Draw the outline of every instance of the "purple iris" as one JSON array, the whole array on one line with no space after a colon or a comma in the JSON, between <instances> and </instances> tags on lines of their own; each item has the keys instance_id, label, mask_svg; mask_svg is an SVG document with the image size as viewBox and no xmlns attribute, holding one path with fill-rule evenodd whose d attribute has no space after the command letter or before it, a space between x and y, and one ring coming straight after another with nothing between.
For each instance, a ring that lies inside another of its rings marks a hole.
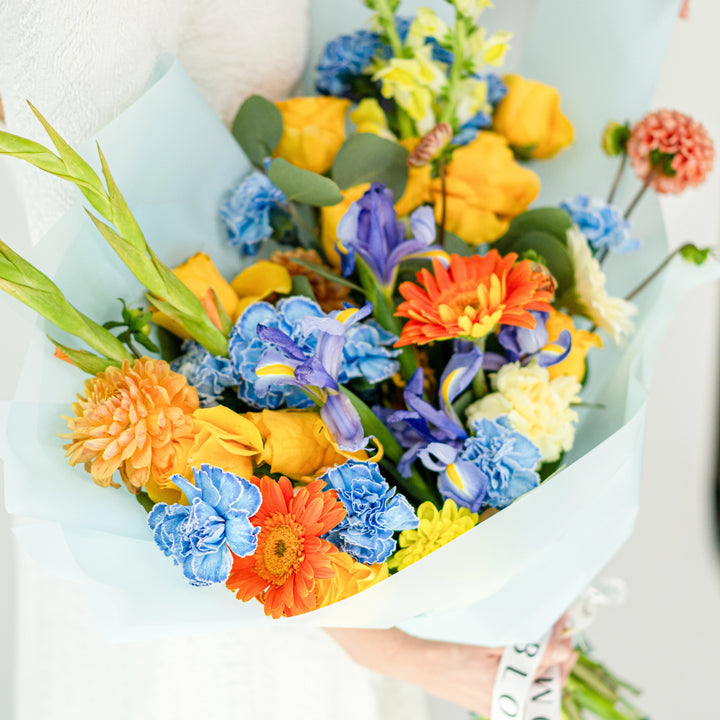
<instances>
[{"instance_id":1,"label":"purple iris","mask_svg":"<svg viewBox=\"0 0 720 720\"><path fill-rule=\"evenodd\" d=\"M420 207L410 215L410 226L413 237L405 240L405 225L397 219L392 192L381 183L373 183L360 200L353 202L338 224L336 248L341 257L343 273L346 277L354 271L356 253L364 261L383 287L390 288L394 286L398 266L401 261L413 257L431 257L436 256L447 258L445 251L439 246L433 244L436 234L436 227L433 210L428 206Z\"/></svg>"},{"instance_id":2,"label":"purple iris","mask_svg":"<svg viewBox=\"0 0 720 720\"><path fill-rule=\"evenodd\" d=\"M441 445L456 453L468 435L462 426L452 406L453 401L468 387L483 365L483 353L477 346L471 345L468 351L455 353L451 358L442 375L439 389L440 411L423 398L424 377L421 367L416 370L404 391L404 398L408 410L395 412L386 417L391 430L401 446L408 448L397 465L400 473L407 478L411 473L411 464L418 458L428 469L437 470L436 458L427 450L432 446L436 448Z\"/></svg>"},{"instance_id":3,"label":"purple iris","mask_svg":"<svg viewBox=\"0 0 720 720\"><path fill-rule=\"evenodd\" d=\"M304 331L320 330L314 355L309 355L293 340L281 330L263 325L257 325L257 334L261 341L277 346L264 350L254 371L259 379L256 385L257 392L262 393L272 384L287 384L302 388L321 408L321 417L340 448L344 450L355 451L366 446L367 442L359 415L348 398L341 391L338 383L347 329L371 313L372 307L369 303L362 308L348 307L341 311L336 311L325 317L307 317L303 323Z\"/></svg>"},{"instance_id":4,"label":"purple iris","mask_svg":"<svg viewBox=\"0 0 720 720\"><path fill-rule=\"evenodd\" d=\"M565 359L571 350L571 335L568 330L563 330L553 344L559 347L562 351L543 350L548 344L548 333L545 325L550 313L541 311L530 311L536 322L533 329L504 325L496 337L506 354L487 352L484 357L483 366L484 370L497 370L507 363L516 362L526 365L534 359L540 367L548 367L558 363Z\"/></svg>"}]
</instances>

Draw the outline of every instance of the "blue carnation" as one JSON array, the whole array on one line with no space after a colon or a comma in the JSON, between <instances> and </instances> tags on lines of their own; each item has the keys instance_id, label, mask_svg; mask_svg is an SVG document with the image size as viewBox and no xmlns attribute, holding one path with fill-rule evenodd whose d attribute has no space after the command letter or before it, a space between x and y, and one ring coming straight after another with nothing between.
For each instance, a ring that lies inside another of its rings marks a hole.
<instances>
[{"instance_id":1,"label":"blue carnation","mask_svg":"<svg viewBox=\"0 0 720 720\"><path fill-rule=\"evenodd\" d=\"M260 491L246 479L211 465L204 464L198 469L193 467L194 485L180 475L173 475L172 480L183 492L189 501L189 505L157 503L148 517L148 523L153 532L154 539L159 548L178 565L182 565L183 573L192 585L202 586L226 581L232 565L232 553L242 558L251 554L256 550L258 530L249 520L258 510L262 501Z\"/></svg>"},{"instance_id":2,"label":"blue carnation","mask_svg":"<svg viewBox=\"0 0 720 720\"><path fill-rule=\"evenodd\" d=\"M592 198L587 195L581 194L572 199L564 201L559 204L560 208L566 211L585 236L595 252L605 248L613 252L622 253L636 251L640 246L640 240L632 238L630 222L625 219L617 208L598 198Z\"/></svg>"},{"instance_id":3,"label":"blue carnation","mask_svg":"<svg viewBox=\"0 0 720 720\"><path fill-rule=\"evenodd\" d=\"M353 378L364 378L369 384L375 384L391 377L399 371L399 363L393 359L399 355L400 350L389 347L399 338L378 325L374 321L370 320L364 323L351 326L346 333L345 344L343 348L343 360L338 381L342 384Z\"/></svg>"},{"instance_id":4,"label":"blue carnation","mask_svg":"<svg viewBox=\"0 0 720 720\"><path fill-rule=\"evenodd\" d=\"M353 78L362 75L364 70L371 64L373 58L383 46L377 33L361 30L349 35L341 35L326 44L317 68L319 75L316 86L319 93L341 97L345 97L351 93L351 82Z\"/></svg>"},{"instance_id":5,"label":"blue carnation","mask_svg":"<svg viewBox=\"0 0 720 720\"><path fill-rule=\"evenodd\" d=\"M221 207L219 213L226 227L230 244L239 247L243 255L255 255L261 242L273 235L270 219L272 209L279 204L286 203L286 197L263 173L256 171L251 174L232 191L230 196Z\"/></svg>"},{"instance_id":6,"label":"blue carnation","mask_svg":"<svg viewBox=\"0 0 720 720\"><path fill-rule=\"evenodd\" d=\"M474 512L482 506L486 506L502 509L539 484L539 475L534 471L541 457L539 449L526 437L512 428L507 417L503 416L493 420L483 418L473 421L471 425L475 435L466 439L457 457L457 461L474 465L487 479L487 488L483 487L483 497L477 502L468 502L467 498L457 498L452 485L443 483L442 472L439 490L444 497L449 497Z\"/></svg>"},{"instance_id":7,"label":"blue carnation","mask_svg":"<svg viewBox=\"0 0 720 720\"><path fill-rule=\"evenodd\" d=\"M335 489L347 512L347 517L324 537L334 545L363 564L382 563L396 548L395 532L418 528L419 521L412 507L404 496L397 494L382 477L375 463L349 461L326 472L321 478L330 486Z\"/></svg>"},{"instance_id":8,"label":"blue carnation","mask_svg":"<svg viewBox=\"0 0 720 720\"><path fill-rule=\"evenodd\" d=\"M187 340L183 345L183 354L171 362L170 366L172 370L185 376L190 384L197 389L201 407L212 407L218 404L223 391L227 388L238 385L239 379L235 372L232 362L228 359L214 356L198 343L192 340Z\"/></svg>"}]
</instances>

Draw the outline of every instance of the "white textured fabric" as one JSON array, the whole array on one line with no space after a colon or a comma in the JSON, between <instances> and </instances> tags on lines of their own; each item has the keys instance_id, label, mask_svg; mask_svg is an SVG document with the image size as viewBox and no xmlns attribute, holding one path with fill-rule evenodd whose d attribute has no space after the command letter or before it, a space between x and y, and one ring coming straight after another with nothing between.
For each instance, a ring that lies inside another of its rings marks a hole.
<instances>
[{"instance_id":1,"label":"white textured fabric","mask_svg":"<svg viewBox=\"0 0 720 720\"><path fill-rule=\"evenodd\" d=\"M225 122L230 122L241 101L255 91L273 99L286 95L297 81L303 66L308 39L308 0L83 0L0 0L0 87L9 131L47 143L47 138L25 102L29 99L72 145L80 143L112 119L141 95L157 57L164 52L174 52L206 97ZM21 171L26 193L31 238L36 242L76 198L76 189L26 165Z\"/></svg>"},{"instance_id":2,"label":"white textured fabric","mask_svg":"<svg viewBox=\"0 0 720 720\"><path fill-rule=\"evenodd\" d=\"M110 644L98 634L81 591L74 584L45 576L20 552L18 558L14 720L196 720L200 718L232 718L236 720L374 720L382 718L422 720L428 716L426 696L414 689L359 669L321 630L255 630L146 643ZM24 100L28 97L73 145L86 139L134 101L142 91L158 55L168 51L175 53L223 120L229 123L243 98L255 91L276 98L290 92L302 69L308 34L307 0L0 0L0 87L10 131L46 141ZM28 167L21 167L31 236L36 241L75 199L73 188Z\"/></svg>"}]
</instances>

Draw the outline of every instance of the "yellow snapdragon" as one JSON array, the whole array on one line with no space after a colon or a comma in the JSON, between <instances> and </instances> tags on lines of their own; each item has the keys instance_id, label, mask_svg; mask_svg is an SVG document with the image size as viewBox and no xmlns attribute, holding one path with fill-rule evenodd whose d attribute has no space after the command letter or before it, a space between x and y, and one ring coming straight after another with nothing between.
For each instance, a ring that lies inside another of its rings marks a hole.
<instances>
[{"instance_id":1,"label":"yellow snapdragon","mask_svg":"<svg viewBox=\"0 0 720 720\"><path fill-rule=\"evenodd\" d=\"M433 38L438 41L442 41L450 32L449 28L445 22L432 10L426 7L419 8L415 17L409 28L406 41L408 45L416 47L423 46L428 37Z\"/></svg>"},{"instance_id":2,"label":"yellow snapdragon","mask_svg":"<svg viewBox=\"0 0 720 720\"><path fill-rule=\"evenodd\" d=\"M436 123L432 100L441 92L446 80L445 74L440 65L431 59L431 49L428 45L416 49L414 58L393 58L373 75L373 79L381 82L381 92L385 98L394 99L401 108L406 111L415 124L419 133L423 134L429 132Z\"/></svg>"},{"instance_id":3,"label":"yellow snapdragon","mask_svg":"<svg viewBox=\"0 0 720 720\"><path fill-rule=\"evenodd\" d=\"M474 78L468 78L459 83L457 94L456 114L458 125L462 126L481 111L490 114L492 109L487 100L487 81Z\"/></svg>"},{"instance_id":4,"label":"yellow snapdragon","mask_svg":"<svg viewBox=\"0 0 720 720\"><path fill-rule=\"evenodd\" d=\"M479 72L487 65L498 67L504 63L506 54L510 48L510 41L513 36L511 32L503 31L498 31L489 36L484 28L478 28L467 38L468 52L475 72Z\"/></svg>"},{"instance_id":5,"label":"yellow snapdragon","mask_svg":"<svg viewBox=\"0 0 720 720\"><path fill-rule=\"evenodd\" d=\"M483 10L489 7L494 7L493 3L489 0L453 0L453 3L459 12L464 15L473 19L476 19L479 14L483 12Z\"/></svg>"}]
</instances>

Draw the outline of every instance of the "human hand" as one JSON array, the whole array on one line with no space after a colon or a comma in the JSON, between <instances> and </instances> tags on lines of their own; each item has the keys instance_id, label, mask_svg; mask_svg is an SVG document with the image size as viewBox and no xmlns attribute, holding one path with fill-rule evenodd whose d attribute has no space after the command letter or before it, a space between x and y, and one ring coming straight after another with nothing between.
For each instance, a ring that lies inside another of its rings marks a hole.
<instances>
[{"instance_id":1,"label":"human hand","mask_svg":"<svg viewBox=\"0 0 720 720\"><path fill-rule=\"evenodd\" d=\"M404 681L420 687L429 693L485 716L489 716L494 682L504 649L425 640L409 635L397 629L375 630L340 628L326 628L326 632L341 645L355 662L369 669ZM562 685L566 681L577 659L577 653L573 650L571 639L565 636L566 616L563 616L555 625L538 670L538 676L554 664L560 667Z\"/></svg>"}]
</instances>

